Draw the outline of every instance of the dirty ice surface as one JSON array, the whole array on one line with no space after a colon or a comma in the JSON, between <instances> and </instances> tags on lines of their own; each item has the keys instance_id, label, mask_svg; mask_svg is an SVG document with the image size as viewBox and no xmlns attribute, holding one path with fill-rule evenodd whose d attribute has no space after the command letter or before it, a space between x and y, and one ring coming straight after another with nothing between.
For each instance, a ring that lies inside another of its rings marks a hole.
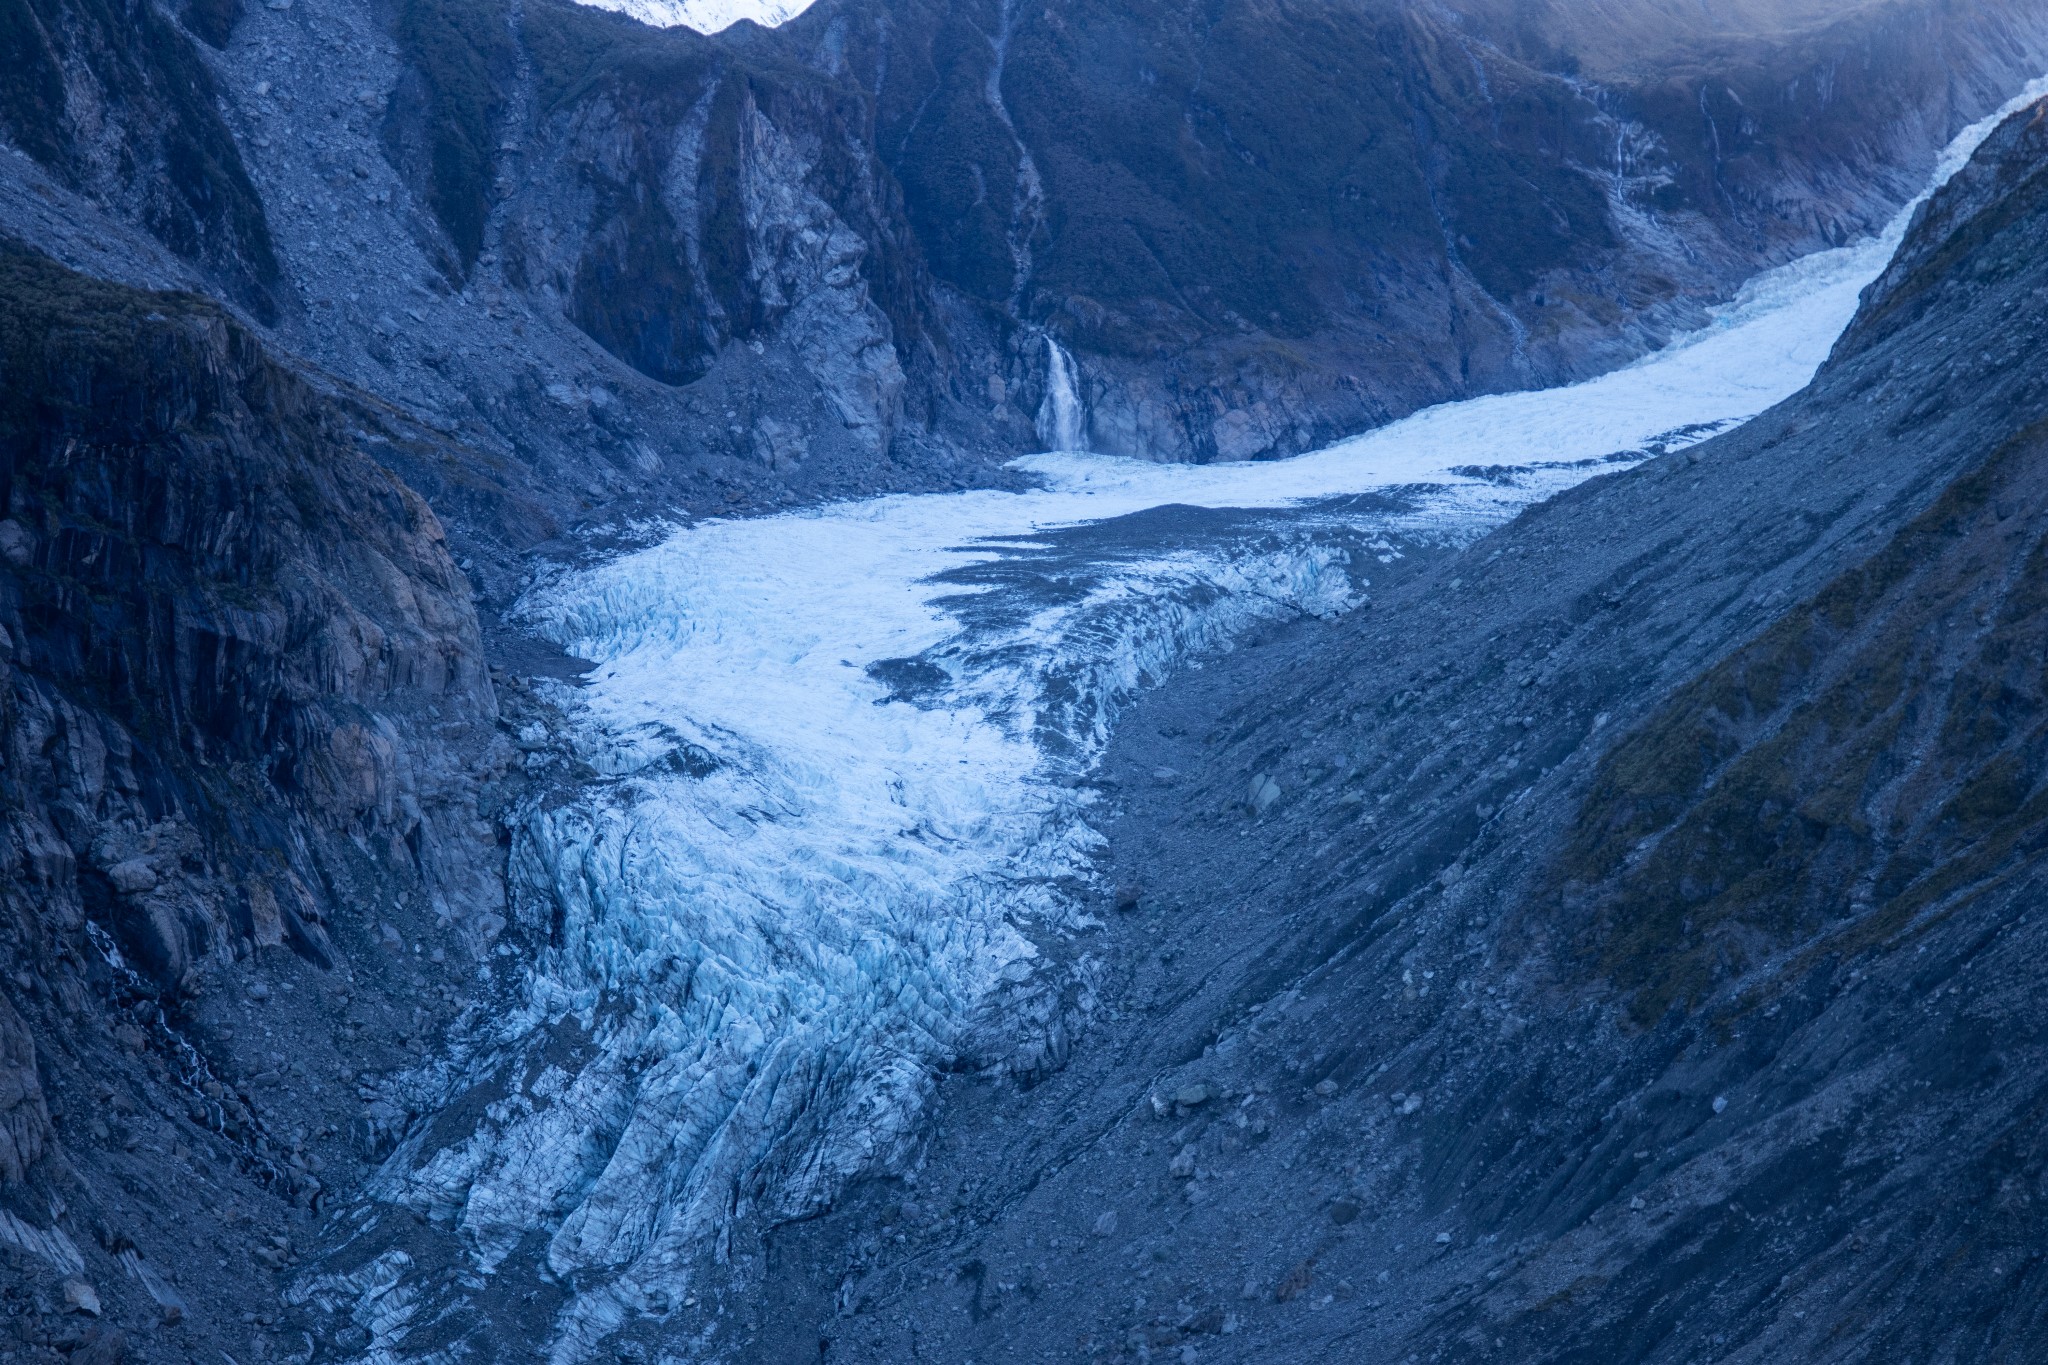
<instances>
[{"instance_id":1,"label":"dirty ice surface","mask_svg":"<svg viewBox=\"0 0 2048 1365\"><path fill-rule=\"evenodd\" d=\"M553 1360L579 1361L632 1316L676 1311L703 1256L728 1259L730 1230L749 1213L784 1219L827 1205L856 1173L911 1164L935 1068L949 1064L1027 1072L1051 1066L1094 1009L1083 899L1095 844L1086 775L1123 699L1264 619L1347 611L1403 546L1467 541L1573 482L1740 423L1805 385L1898 243L1904 220L1881 239L1811 257L1760 278L1708 328L1629 368L1578 386L1452 404L1289 461L1187 467L1067 452L1022 461L1044 481L1037 491L895 496L764 518L698 523L645 550L540 585L523 606L529 622L595 666L585 687L565 693L580 756L600 775L570 801L532 809L514 851L517 922L541 948L521 984L521 1008L476 1022L469 1070L441 1080L441 1103L484 1094L457 1131L422 1126L386 1167L378 1195L455 1227L476 1274L535 1274L571 1286L548 1347ZM410 1324L450 1313L449 1289L410 1284L407 1254L393 1249L355 1277L380 1286L371 1358L404 1359ZM1958 140L1944 178L1976 143Z\"/></svg>"}]
</instances>

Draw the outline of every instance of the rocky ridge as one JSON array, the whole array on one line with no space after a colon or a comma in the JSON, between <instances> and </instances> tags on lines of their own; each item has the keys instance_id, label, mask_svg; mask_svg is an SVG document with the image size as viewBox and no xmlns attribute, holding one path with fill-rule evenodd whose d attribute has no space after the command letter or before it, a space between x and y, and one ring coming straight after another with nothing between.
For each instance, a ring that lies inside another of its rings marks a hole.
<instances>
[{"instance_id":1,"label":"rocky ridge","mask_svg":"<svg viewBox=\"0 0 2048 1365\"><path fill-rule=\"evenodd\" d=\"M328 1185L385 1143L354 1092L412 1056L452 1008L445 994L505 927L493 799L513 768L469 590L428 507L379 461L398 442L431 459L433 438L372 399L314 385L270 358L245 328L201 296L138 291L82 277L10 243L0 250L0 717L0 931L8 973L0 1003L0 1253L10 1262L0 1332L9 1349L163 1353L213 1344L248 1352L235 1316L274 1325L278 1306L264 1280L289 1257ZM67 1303L97 1321L94 1334L48 1326ZM180 1342L143 1343L191 1318Z\"/></svg>"}]
</instances>

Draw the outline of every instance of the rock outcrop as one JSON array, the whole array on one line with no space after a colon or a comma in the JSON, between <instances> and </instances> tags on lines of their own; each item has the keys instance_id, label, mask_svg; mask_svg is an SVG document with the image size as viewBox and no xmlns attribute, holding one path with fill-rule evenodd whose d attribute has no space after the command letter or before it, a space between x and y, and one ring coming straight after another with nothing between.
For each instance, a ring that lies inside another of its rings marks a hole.
<instances>
[{"instance_id":1,"label":"rock outcrop","mask_svg":"<svg viewBox=\"0 0 2048 1365\"><path fill-rule=\"evenodd\" d=\"M1057 332L1084 361L1097 447L1164 459L1236 459L1296 451L1444 399L1584 377L1656 346L1760 265L1876 231L1897 203L1966 107L1988 112L2042 60L2039 14L1815 4L1796 17L1752 12L1719 24L1657 5L1619 5L1593 24L1576 7L1230 4L1194 15L1169 4L996 5L932 5L915 27L899 18L870 39L886 152L937 278L984 307ZM805 22L844 27L854 54L860 22L846 12ZM1634 28L1640 47L1615 43L1615 25Z\"/></svg>"},{"instance_id":2,"label":"rock outcrop","mask_svg":"<svg viewBox=\"0 0 2048 1365\"><path fill-rule=\"evenodd\" d=\"M143 292L87 279L10 243L0 249L0 902L0 1244L24 1294L55 1295L57 1279L98 1280L92 1313L135 1323L180 1318L200 1294L247 1298L268 1318L259 1283L210 1285L203 1275L162 1276L202 1234L235 1236L236 1201L304 1207L318 1200L301 1105L289 1132L250 1086L297 1086L325 1042L234 1017L297 971L308 995L382 973L373 945L392 920L471 961L503 926L502 859L481 786L507 763L468 583L451 559L434 513L375 459L379 449L420 436L377 404L320 388L270 358L246 328L200 296ZM39 1332L33 1312L0 1329ZM233 1320L214 1312L202 1335Z\"/></svg>"},{"instance_id":3,"label":"rock outcrop","mask_svg":"<svg viewBox=\"0 0 2048 1365\"><path fill-rule=\"evenodd\" d=\"M217 105L221 91L190 31L215 48L225 47L232 24L232 6L200 0L183 13L184 26L153 5L93 0L11 0L0 13L0 48L9 76L0 92L0 132L67 185L146 229L177 254L205 269L223 291L265 321L275 320L281 276L262 201Z\"/></svg>"}]
</instances>

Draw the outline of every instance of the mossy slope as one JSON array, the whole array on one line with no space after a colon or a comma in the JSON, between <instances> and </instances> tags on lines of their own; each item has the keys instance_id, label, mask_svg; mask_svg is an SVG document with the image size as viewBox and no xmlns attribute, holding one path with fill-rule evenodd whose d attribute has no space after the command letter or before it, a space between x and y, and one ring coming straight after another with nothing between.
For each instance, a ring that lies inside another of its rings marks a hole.
<instances>
[{"instance_id":1,"label":"mossy slope","mask_svg":"<svg viewBox=\"0 0 2048 1365\"><path fill-rule=\"evenodd\" d=\"M1684 689L1606 758L1556 870L1558 897L1587 921L1580 944L1588 960L1628 992L1643 1023L1704 997L1718 980L1745 972L1785 946L1830 934L1861 943L1890 936L2048 844L2048 690L2038 661L2048 656L2048 430L2021 434L1952 487L1880 552Z\"/></svg>"}]
</instances>

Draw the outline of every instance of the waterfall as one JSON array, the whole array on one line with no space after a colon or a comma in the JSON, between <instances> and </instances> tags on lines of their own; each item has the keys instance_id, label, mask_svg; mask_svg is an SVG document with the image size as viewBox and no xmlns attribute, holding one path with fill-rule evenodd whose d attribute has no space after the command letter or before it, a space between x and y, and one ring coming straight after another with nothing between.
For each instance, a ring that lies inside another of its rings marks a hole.
<instances>
[{"instance_id":1,"label":"waterfall","mask_svg":"<svg viewBox=\"0 0 2048 1365\"><path fill-rule=\"evenodd\" d=\"M1046 390L1037 418L1038 432L1050 451L1059 452L1080 452L1088 449L1085 436L1086 414L1078 392L1075 368L1071 357L1052 336L1047 335L1048 367Z\"/></svg>"}]
</instances>

